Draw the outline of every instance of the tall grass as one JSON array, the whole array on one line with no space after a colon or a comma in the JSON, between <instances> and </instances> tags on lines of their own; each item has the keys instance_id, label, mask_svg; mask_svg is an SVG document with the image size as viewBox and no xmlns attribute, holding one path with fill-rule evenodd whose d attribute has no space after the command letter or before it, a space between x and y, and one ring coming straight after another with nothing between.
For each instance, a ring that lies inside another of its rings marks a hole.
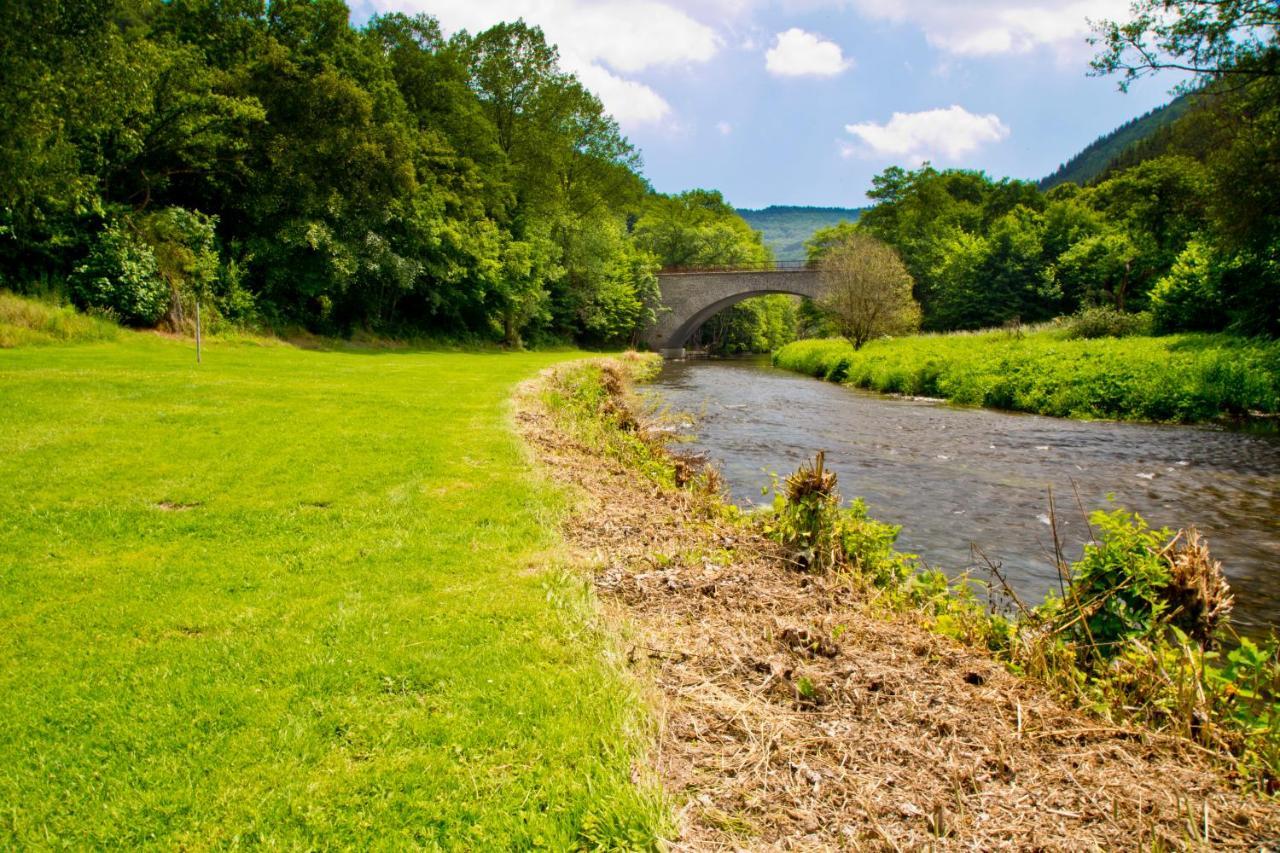
<instances>
[{"instance_id":1,"label":"tall grass","mask_svg":"<svg viewBox=\"0 0 1280 853\"><path fill-rule=\"evenodd\" d=\"M108 319L82 314L70 306L18 296L6 291L0 291L0 348L13 348L21 346L78 342L113 340L119 335L119 327Z\"/></svg>"},{"instance_id":2,"label":"tall grass","mask_svg":"<svg viewBox=\"0 0 1280 853\"><path fill-rule=\"evenodd\" d=\"M1183 423L1205 421L1222 416L1271 415L1280 412L1280 342L1209 334L1068 340L1060 330L1048 329L1019 335L1001 331L948 335L926 335L872 342L857 351L843 339L797 341L777 351L772 360L779 367L875 391L944 398L956 403L1058 416Z\"/></svg>"}]
</instances>

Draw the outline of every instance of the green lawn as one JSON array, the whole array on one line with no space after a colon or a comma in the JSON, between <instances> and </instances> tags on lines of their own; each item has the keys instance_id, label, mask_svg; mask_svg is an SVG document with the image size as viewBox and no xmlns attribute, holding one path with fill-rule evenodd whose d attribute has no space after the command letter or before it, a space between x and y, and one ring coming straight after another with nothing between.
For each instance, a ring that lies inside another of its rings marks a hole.
<instances>
[{"instance_id":1,"label":"green lawn","mask_svg":"<svg viewBox=\"0 0 1280 853\"><path fill-rule=\"evenodd\" d=\"M188 345L128 332L115 343L0 350L0 847L217 847L268 844L289 848L552 847L651 839L664 814L657 794L630 782L643 716L624 678L607 663L607 642L591 624L591 600L583 582L555 569L555 521L567 501L533 472L509 423L512 385L567 354L464 354L437 352L314 352L284 346L212 345L198 369Z\"/></svg>"}]
</instances>

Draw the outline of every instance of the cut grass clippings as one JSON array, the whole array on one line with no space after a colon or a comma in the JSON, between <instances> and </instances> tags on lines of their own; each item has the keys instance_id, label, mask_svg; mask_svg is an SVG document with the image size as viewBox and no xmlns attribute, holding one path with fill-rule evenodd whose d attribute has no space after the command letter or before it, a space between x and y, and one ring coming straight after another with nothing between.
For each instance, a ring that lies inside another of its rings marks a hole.
<instances>
[{"instance_id":1,"label":"cut grass clippings","mask_svg":"<svg viewBox=\"0 0 1280 853\"><path fill-rule=\"evenodd\" d=\"M117 342L0 350L0 803L0 848L206 849L252 845L292 849L514 849L652 845L667 818L662 798L635 765L646 744L646 714L611 658L589 585L556 567L564 492L533 473L508 417L513 385L566 355L331 351L211 343L199 368L189 343L122 331Z\"/></svg>"},{"instance_id":2,"label":"cut grass clippings","mask_svg":"<svg viewBox=\"0 0 1280 853\"><path fill-rule=\"evenodd\" d=\"M786 345L772 356L777 367L879 392L942 398L955 403L1067 417L1190 423L1222 418L1272 417L1280 413L1280 342L1207 334L1069 340L1062 330L1050 329L1021 334L999 331L918 336L872 341L857 351L844 339L806 340Z\"/></svg>"}]
</instances>

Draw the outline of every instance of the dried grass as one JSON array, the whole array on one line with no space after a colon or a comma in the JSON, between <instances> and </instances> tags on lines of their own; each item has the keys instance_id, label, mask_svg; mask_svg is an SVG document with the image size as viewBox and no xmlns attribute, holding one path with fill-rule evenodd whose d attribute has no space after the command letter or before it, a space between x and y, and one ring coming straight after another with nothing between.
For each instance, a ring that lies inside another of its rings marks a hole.
<instances>
[{"instance_id":1,"label":"dried grass","mask_svg":"<svg viewBox=\"0 0 1280 853\"><path fill-rule=\"evenodd\" d=\"M681 803L677 850L966 849L1069 850L1131 848L1263 849L1280 837L1280 810L1273 801L1238 791L1217 759L1191 743L1138 729L1106 726L1061 704L1034 683L1012 675L989 657L928 631L909 616L883 614L834 578L794 572L777 546L724 519L704 493L659 488L626 465L567 435L526 391L517 417L523 433L551 474L582 491L583 501L564 532L596 570L596 585L611 614L628 626L628 658L638 677L657 686L661 727L653 759L666 788Z\"/></svg>"}]
</instances>

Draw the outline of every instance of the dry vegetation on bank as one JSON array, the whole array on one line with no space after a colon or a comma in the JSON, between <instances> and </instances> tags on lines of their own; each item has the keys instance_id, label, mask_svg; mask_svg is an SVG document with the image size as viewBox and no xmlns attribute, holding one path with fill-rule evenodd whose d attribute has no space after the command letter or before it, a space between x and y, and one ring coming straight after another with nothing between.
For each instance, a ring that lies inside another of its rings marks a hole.
<instances>
[{"instance_id":1,"label":"dry vegetation on bank","mask_svg":"<svg viewBox=\"0 0 1280 853\"><path fill-rule=\"evenodd\" d=\"M576 487L583 497L565 532L595 572L596 587L623 634L623 653L640 680L653 683L661 726L652 759L681 812L677 849L967 848L1008 849L1185 848L1259 849L1280 836L1280 810L1272 800L1239 791L1222 761L1191 743L1138 728L1112 726L1065 707L1033 682L1010 674L989 656L927 630L912 614L890 613L833 576L795 572L779 546L734 519L714 490L714 478L666 455L629 409L624 380L643 360L552 367L520 394L519 427L550 474Z\"/></svg>"}]
</instances>

